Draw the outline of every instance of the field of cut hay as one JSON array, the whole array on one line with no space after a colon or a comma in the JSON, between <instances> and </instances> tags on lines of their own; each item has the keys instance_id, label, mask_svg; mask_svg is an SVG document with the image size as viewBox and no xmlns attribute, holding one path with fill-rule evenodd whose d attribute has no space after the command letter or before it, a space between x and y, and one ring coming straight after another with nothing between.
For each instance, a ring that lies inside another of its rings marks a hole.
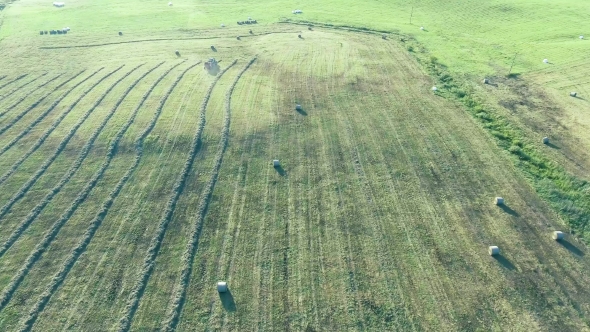
<instances>
[{"instance_id":1,"label":"field of cut hay","mask_svg":"<svg viewBox=\"0 0 590 332\"><path fill-rule=\"evenodd\" d=\"M458 62L445 62L451 48L441 49L441 60L428 51L441 42L400 33L377 13L382 5L375 3L356 17L337 18L318 9L297 19L360 26L361 18L377 18L369 30L315 23L312 27L286 21L279 4L253 7L260 17L220 1L201 4L148 2L140 8L108 1L69 3L41 19L48 6L37 1L18 0L0 11L0 230L0 331L212 331L482 331L590 331L590 264L586 247L576 233L585 237L583 220L572 225L573 216L587 217L583 190L587 167L579 126L552 127L547 119L565 103L586 103L586 98L557 97L561 86L539 87L553 74L520 66L521 75L486 74L490 84L481 84L485 65L455 71ZM558 209L543 186L560 185L581 200ZM66 35L39 35L39 30L59 28L63 25L73 28ZM440 7L424 3L414 9L418 18ZM213 56L219 63L219 70L205 70L204 63ZM240 26L234 23L249 16L263 23ZM145 18L163 11L162 18L150 24ZM539 106L549 110L539 117L529 114ZM228 292L217 292L218 281L227 282ZM487 249L498 245L501 254L491 257ZM565 232L564 240L553 240L555 230ZM564 143L566 137L576 137L578 144ZM436 30L427 25L423 33L435 34ZM504 204L495 205L495 197L504 197Z\"/></svg>"}]
</instances>

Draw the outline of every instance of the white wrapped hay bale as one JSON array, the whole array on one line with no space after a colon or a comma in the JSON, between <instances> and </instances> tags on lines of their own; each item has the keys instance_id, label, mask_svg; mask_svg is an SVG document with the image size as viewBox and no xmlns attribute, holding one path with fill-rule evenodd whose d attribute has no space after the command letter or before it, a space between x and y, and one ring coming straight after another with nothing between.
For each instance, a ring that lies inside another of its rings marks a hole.
<instances>
[{"instance_id":1,"label":"white wrapped hay bale","mask_svg":"<svg viewBox=\"0 0 590 332\"><path fill-rule=\"evenodd\" d=\"M545 144L549 144L549 138L547 137L543 137L542 141L544 145Z\"/></svg>"},{"instance_id":2,"label":"white wrapped hay bale","mask_svg":"<svg viewBox=\"0 0 590 332\"><path fill-rule=\"evenodd\" d=\"M498 205L504 205L504 198L500 197L496 197L495 200L495 204Z\"/></svg>"},{"instance_id":3,"label":"white wrapped hay bale","mask_svg":"<svg viewBox=\"0 0 590 332\"><path fill-rule=\"evenodd\" d=\"M500 253L500 251L499 247L495 246L490 246L488 250L490 256L498 256Z\"/></svg>"},{"instance_id":4,"label":"white wrapped hay bale","mask_svg":"<svg viewBox=\"0 0 590 332\"><path fill-rule=\"evenodd\" d=\"M228 289L227 284L226 282L221 281L217 283L217 289L219 293L222 293L227 292Z\"/></svg>"},{"instance_id":5,"label":"white wrapped hay bale","mask_svg":"<svg viewBox=\"0 0 590 332\"><path fill-rule=\"evenodd\" d=\"M564 233L560 231L554 231L553 234L553 239L557 241L562 240L564 237Z\"/></svg>"},{"instance_id":6,"label":"white wrapped hay bale","mask_svg":"<svg viewBox=\"0 0 590 332\"><path fill-rule=\"evenodd\" d=\"M273 166L276 167L280 167L280 163L279 160L273 160Z\"/></svg>"}]
</instances>

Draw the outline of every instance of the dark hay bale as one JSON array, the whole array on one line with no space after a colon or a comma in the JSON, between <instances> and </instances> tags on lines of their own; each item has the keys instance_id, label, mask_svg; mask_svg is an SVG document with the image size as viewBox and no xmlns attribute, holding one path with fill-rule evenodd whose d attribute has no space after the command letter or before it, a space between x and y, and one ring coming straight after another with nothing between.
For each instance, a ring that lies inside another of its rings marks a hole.
<instances>
[{"instance_id":1,"label":"dark hay bale","mask_svg":"<svg viewBox=\"0 0 590 332\"><path fill-rule=\"evenodd\" d=\"M311 26L310 27L309 25L308 30L312 31L313 30Z\"/></svg>"},{"instance_id":2,"label":"dark hay bale","mask_svg":"<svg viewBox=\"0 0 590 332\"><path fill-rule=\"evenodd\" d=\"M238 21L237 23L238 25L242 25L242 22Z\"/></svg>"},{"instance_id":3,"label":"dark hay bale","mask_svg":"<svg viewBox=\"0 0 590 332\"><path fill-rule=\"evenodd\" d=\"M61 30L57 30L57 34L62 34L63 31Z\"/></svg>"},{"instance_id":4,"label":"dark hay bale","mask_svg":"<svg viewBox=\"0 0 590 332\"><path fill-rule=\"evenodd\" d=\"M253 24L257 24L257 20L253 20L252 23Z\"/></svg>"},{"instance_id":5,"label":"dark hay bale","mask_svg":"<svg viewBox=\"0 0 590 332\"><path fill-rule=\"evenodd\" d=\"M216 49L214 45L211 45L211 49L214 50Z\"/></svg>"},{"instance_id":6,"label":"dark hay bale","mask_svg":"<svg viewBox=\"0 0 590 332\"><path fill-rule=\"evenodd\" d=\"M40 31L40 35L43 35L43 31Z\"/></svg>"},{"instance_id":7,"label":"dark hay bale","mask_svg":"<svg viewBox=\"0 0 590 332\"><path fill-rule=\"evenodd\" d=\"M249 33L252 34L253 34L253 32L250 28Z\"/></svg>"},{"instance_id":8,"label":"dark hay bale","mask_svg":"<svg viewBox=\"0 0 590 332\"><path fill-rule=\"evenodd\" d=\"M64 34L67 34L68 32L68 31L64 29L65 30L62 30L63 35Z\"/></svg>"},{"instance_id":9,"label":"dark hay bale","mask_svg":"<svg viewBox=\"0 0 590 332\"><path fill-rule=\"evenodd\" d=\"M489 84L489 80L488 79L484 79L483 82L485 84Z\"/></svg>"},{"instance_id":10,"label":"dark hay bale","mask_svg":"<svg viewBox=\"0 0 590 332\"><path fill-rule=\"evenodd\" d=\"M387 38L387 37L384 33L382 36L382 39L386 40Z\"/></svg>"},{"instance_id":11,"label":"dark hay bale","mask_svg":"<svg viewBox=\"0 0 590 332\"><path fill-rule=\"evenodd\" d=\"M300 38L301 40L302 37L300 33L298 36L298 38Z\"/></svg>"},{"instance_id":12,"label":"dark hay bale","mask_svg":"<svg viewBox=\"0 0 590 332\"><path fill-rule=\"evenodd\" d=\"M120 30L118 33L119 36L122 36L123 34Z\"/></svg>"},{"instance_id":13,"label":"dark hay bale","mask_svg":"<svg viewBox=\"0 0 590 332\"><path fill-rule=\"evenodd\" d=\"M235 37L238 39L236 40L241 40L241 37L239 36Z\"/></svg>"},{"instance_id":14,"label":"dark hay bale","mask_svg":"<svg viewBox=\"0 0 590 332\"><path fill-rule=\"evenodd\" d=\"M180 52L177 50L176 49L175 54L178 56L180 56Z\"/></svg>"}]
</instances>

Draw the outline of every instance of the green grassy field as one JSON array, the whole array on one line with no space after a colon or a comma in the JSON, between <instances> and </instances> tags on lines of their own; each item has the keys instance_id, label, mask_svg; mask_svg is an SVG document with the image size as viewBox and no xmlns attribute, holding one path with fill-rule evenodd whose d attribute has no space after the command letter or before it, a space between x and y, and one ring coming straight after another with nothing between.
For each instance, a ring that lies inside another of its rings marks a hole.
<instances>
[{"instance_id":1,"label":"green grassy field","mask_svg":"<svg viewBox=\"0 0 590 332\"><path fill-rule=\"evenodd\" d=\"M79 0L59 9L37 0L17 0L0 10L0 330L5 331L201 331L205 330L266 331L590 331L590 263L587 249L590 200L588 192L589 144L587 41L577 38L590 28L585 18L590 10L581 1L372 1L282 2L226 1L182 2ZM220 60L220 72L214 76L202 68L209 56ZM39 35L39 31L71 27L67 35ZM499 245L502 254L494 259L486 253L489 245ZM214 288L219 280L227 281L230 292L221 294ZM568 233L560 243L550 237L556 229ZM249 16L259 21L257 25L236 25ZM507 199L504 208L493 204L496 195ZM517 51L513 75L505 77ZM548 146L539 142L544 135L552 139ZM280 159L281 167L273 168L272 159ZM567 96L577 90L579 99Z\"/></svg>"}]
</instances>

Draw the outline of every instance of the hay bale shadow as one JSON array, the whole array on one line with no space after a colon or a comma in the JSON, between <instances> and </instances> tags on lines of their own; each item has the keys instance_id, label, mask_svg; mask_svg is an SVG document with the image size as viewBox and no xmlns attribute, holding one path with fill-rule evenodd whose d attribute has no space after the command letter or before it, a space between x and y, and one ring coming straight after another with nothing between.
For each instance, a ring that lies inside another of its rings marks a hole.
<instances>
[{"instance_id":1,"label":"hay bale shadow","mask_svg":"<svg viewBox=\"0 0 590 332\"><path fill-rule=\"evenodd\" d=\"M495 260L505 268L512 271L513 270L517 269L516 268L509 260L502 255L498 255L496 256L492 256Z\"/></svg>"},{"instance_id":2,"label":"hay bale shadow","mask_svg":"<svg viewBox=\"0 0 590 332\"><path fill-rule=\"evenodd\" d=\"M235 312L237 309L233 296L228 288L227 292L219 293L219 297L223 306L226 311L231 312Z\"/></svg>"},{"instance_id":3,"label":"hay bale shadow","mask_svg":"<svg viewBox=\"0 0 590 332\"><path fill-rule=\"evenodd\" d=\"M287 175L286 171L281 167L283 166L276 166L274 167L278 174L283 177Z\"/></svg>"},{"instance_id":4,"label":"hay bale shadow","mask_svg":"<svg viewBox=\"0 0 590 332\"><path fill-rule=\"evenodd\" d=\"M514 210L505 204L500 204L502 205L498 205L504 212L515 217L519 217L519 214Z\"/></svg>"},{"instance_id":5,"label":"hay bale shadow","mask_svg":"<svg viewBox=\"0 0 590 332\"><path fill-rule=\"evenodd\" d=\"M306 111L302 108L299 108L295 110L300 114L304 116L307 116L308 115Z\"/></svg>"},{"instance_id":6,"label":"hay bale shadow","mask_svg":"<svg viewBox=\"0 0 590 332\"><path fill-rule=\"evenodd\" d=\"M585 254L585 253L570 242L565 239L564 239L557 241L557 242L569 251L577 256L583 257Z\"/></svg>"},{"instance_id":7,"label":"hay bale shadow","mask_svg":"<svg viewBox=\"0 0 590 332\"><path fill-rule=\"evenodd\" d=\"M555 149L559 150L562 149L558 146L550 142L548 143L544 144L553 149Z\"/></svg>"},{"instance_id":8,"label":"hay bale shadow","mask_svg":"<svg viewBox=\"0 0 590 332\"><path fill-rule=\"evenodd\" d=\"M209 74L213 76L217 76L220 71L220 70L219 66L215 66L211 67L207 69L206 69Z\"/></svg>"}]
</instances>

